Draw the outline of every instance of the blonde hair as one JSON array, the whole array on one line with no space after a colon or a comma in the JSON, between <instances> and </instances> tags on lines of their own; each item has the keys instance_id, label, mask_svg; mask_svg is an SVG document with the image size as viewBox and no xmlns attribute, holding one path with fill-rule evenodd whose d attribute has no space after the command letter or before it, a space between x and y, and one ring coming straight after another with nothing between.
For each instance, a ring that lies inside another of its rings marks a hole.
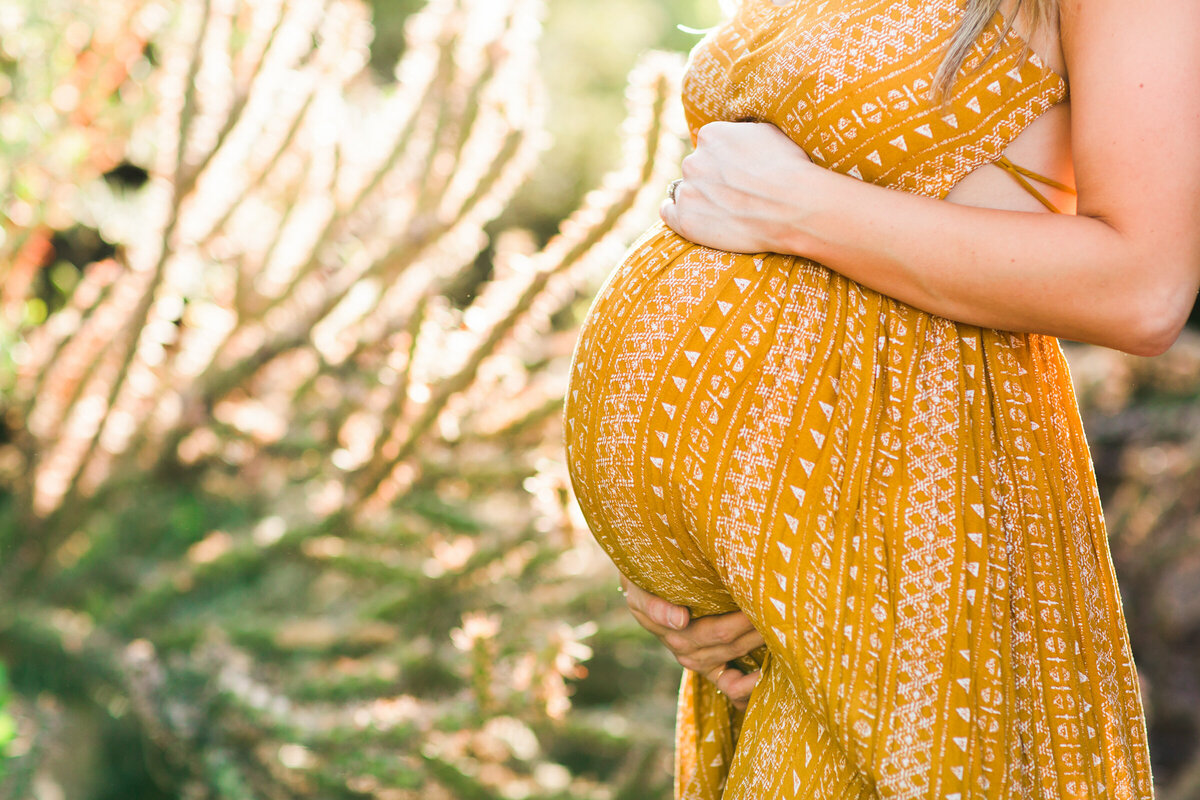
<instances>
[{"instance_id":1,"label":"blonde hair","mask_svg":"<svg viewBox=\"0 0 1200 800\"><path fill-rule=\"evenodd\" d=\"M934 78L931 96L934 100L944 101L948 98L956 78L981 33L986 29L995 15L1000 9L1003 0L967 0L963 21L952 38L942 62ZM1015 20L1024 12L1030 21L1029 37L1044 26L1050 26L1058 11L1058 0L1017 0L1012 15L1006 19L1000 37L985 56L985 60L995 53L1004 37L1008 34Z\"/></svg>"}]
</instances>

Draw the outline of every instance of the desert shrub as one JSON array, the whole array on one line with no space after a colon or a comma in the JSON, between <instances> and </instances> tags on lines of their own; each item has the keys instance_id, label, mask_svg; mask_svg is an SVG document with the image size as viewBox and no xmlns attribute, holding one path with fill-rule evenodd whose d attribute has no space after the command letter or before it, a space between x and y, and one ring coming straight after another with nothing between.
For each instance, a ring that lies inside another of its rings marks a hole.
<instances>
[{"instance_id":1,"label":"desert shrub","mask_svg":"<svg viewBox=\"0 0 1200 800\"><path fill-rule=\"evenodd\" d=\"M543 248L521 230L484 230L505 209L545 146L543 93L535 71L539 5L529 0L434 0L407 21L408 45L393 82L378 82L366 69L371 31L366 8L351 0L58 3L21 3L4 19L10 107L50 134L12 139L3 248L7 348L0 532L0 647L25 695L71 698L129 723L149 743L160 790L181 797L602 797L667 789L670 680L630 680L658 704L587 681L595 706L566 714L596 647L616 680L640 674L648 656L631 651L612 576L573 511L559 445L559 410L575 320L632 232L644 225L678 156L677 59L652 55L631 75L623 160ZM57 260L64 232L83 229L112 245L105 258L76 267ZM22 761L35 758L38 721L31 713Z\"/></svg>"}]
</instances>

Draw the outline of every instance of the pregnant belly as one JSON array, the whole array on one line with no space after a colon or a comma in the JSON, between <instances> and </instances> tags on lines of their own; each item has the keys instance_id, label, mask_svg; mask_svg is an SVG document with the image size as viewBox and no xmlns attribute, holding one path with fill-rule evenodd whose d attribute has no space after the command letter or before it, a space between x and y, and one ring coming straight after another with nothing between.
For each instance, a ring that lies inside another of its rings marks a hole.
<instances>
[{"instance_id":1,"label":"pregnant belly","mask_svg":"<svg viewBox=\"0 0 1200 800\"><path fill-rule=\"evenodd\" d=\"M937 440L957 449L960 430L987 430L991 413L985 348L1021 368L1005 368L1017 390L1033 371L1024 337L959 325L873 292L808 259L775 254L734 254L695 245L658 224L641 237L600 290L582 326L571 367L564 413L568 466L579 503L591 530L622 572L644 587L700 613L720 612L724 590L756 562L746 547L758 525L738 516L760 507L771 492L791 503L820 502L830 487L807 486L808 475L836 476L870 462L881 488L900 478L902 462L917 452L909 444L916 432L951 419L954 429ZM784 473L798 476L786 486L774 485ZM939 470L942 460L925 460Z\"/></svg>"},{"instance_id":2,"label":"pregnant belly","mask_svg":"<svg viewBox=\"0 0 1200 800\"><path fill-rule=\"evenodd\" d=\"M762 427L784 422L764 413L762 403L785 361L790 370L817 357L817 343L837 344L844 332L845 307L861 289L810 260L774 254L736 254L697 246L659 224L645 234L600 290L583 324L572 365L565 411L568 462L580 504L594 533L625 574L658 593L695 606L697 597L712 597L724 583L716 534L723 499L736 479L740 456L762 434ZM663 575L663 543L675 550L671 561L681 565L676 585Z\"/></svg>"}]
</instances>

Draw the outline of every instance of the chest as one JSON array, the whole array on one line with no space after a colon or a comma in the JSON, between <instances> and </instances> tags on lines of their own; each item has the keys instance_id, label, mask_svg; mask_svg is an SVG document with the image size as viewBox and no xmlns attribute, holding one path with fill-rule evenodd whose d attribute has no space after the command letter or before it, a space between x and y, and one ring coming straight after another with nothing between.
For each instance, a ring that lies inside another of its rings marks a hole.
<instances>
[{"instance_id":1,"label":"chest","mask_svg":"<svg viewBox=\"0 0 1200 800\"><path fill-rule=\"evenodd\" d=\"M972 168L993 157L1033 119L1063 97L1066 87L1011 30L1002 39L1003 19L999 14L975 43L947 103L931 98L932 81L963 15L958 0L800 0L780 6L769 0L743 0L737 14L706 37L693 51L683 85L685 113L693 133L708 121L750 119L774 123L805 149L815 162L858 178L939 197Z\"/></svg>"}]
</instances>

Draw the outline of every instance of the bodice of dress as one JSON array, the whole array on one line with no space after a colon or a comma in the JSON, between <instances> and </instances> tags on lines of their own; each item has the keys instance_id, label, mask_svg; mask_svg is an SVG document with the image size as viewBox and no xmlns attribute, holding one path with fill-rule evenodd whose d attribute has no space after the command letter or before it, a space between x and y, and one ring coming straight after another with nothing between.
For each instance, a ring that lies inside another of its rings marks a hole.
<instances>
[{"instance_id":1,"label":"bodice of dress","mask_svg":"<svg viewBox=\"0 0 1200 800\"><path fill-rule=\"evenodd\" d=\"M750 119L773 123L803 147L815 163L869 182L934 197L944 197L961 178L982 164L994 162L1029 123L1067 96L1066 82L1031 51L1015 31L1004 33L1004 18L997 13L970 53L946 103L931 100L931 83L963 14L961 0L795 0L778 6L773 0L743 0L736 14L709 34L693 49L683 84L684 109L693 138L700 127L710 121Z\"/></svg>"}]
</instances>

